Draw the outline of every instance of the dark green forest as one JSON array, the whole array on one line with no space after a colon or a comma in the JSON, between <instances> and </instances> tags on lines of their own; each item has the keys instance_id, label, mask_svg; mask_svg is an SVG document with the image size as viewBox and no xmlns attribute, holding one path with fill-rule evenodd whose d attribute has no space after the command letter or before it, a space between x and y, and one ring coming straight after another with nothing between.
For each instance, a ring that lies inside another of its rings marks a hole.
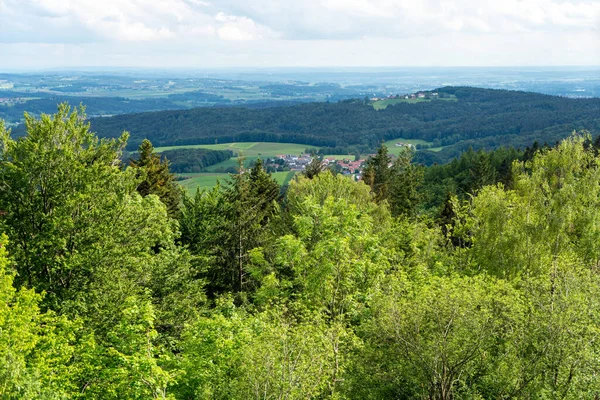
<instances>
[{"instance_id":1,"label":"dark green forest","mask_svg":"<svg viewBox=\"0 0 600 400\"><path fill-rule=\"evenodd\" d=\"M536 141L552 144L568 136L574 130L588 129L594 136L600 133L600 99L575 99L524 92L463 87L446 87L435 90L442 96L456 96L457 101L440 100L413 104L400 103L379 111L360 100L348 100L335 103L310 103L291 106L254 109L242 107L220 108L206 108L125 115L92 120L92 128L102 137L115 137L125 130L131 133L129 145L132 150L146 137L156 146L223 143L245 141L266 141L292 143L331 147L330 154L352 154L357 150L363 154L373 152L381 142L398 138L421 139L431 142L433 147L448 146L438 153L424 151L419 153L419 161L428 164L446 162L471 147L489 149L510 145L523 148Z\"/></svg>"},{"instance_id":2,"label":"dark green forest","mask_svg":"<svg viewBox=\"0 0 600 400\"><path fill-rule=\"evenodd\" d=\"M552 146L532 145L522 152L509 147L490 152L469 151L450 164L428 168L414 164L409 151L392 160L383 146L368 162L360 183L322 169L316 162L283 191L257 159L251 169L241 168L221 185L188 197L177 185L168 164L146 139L138 148L138 157L126 164L122 160L129 136L100 139L91 129L84 114L63 104L55 115L26 118L26 135L14 138L0 121L0 399L592 399L600 397L600 156L588 132L580 131Z\"/></svg>"}]
</instances>

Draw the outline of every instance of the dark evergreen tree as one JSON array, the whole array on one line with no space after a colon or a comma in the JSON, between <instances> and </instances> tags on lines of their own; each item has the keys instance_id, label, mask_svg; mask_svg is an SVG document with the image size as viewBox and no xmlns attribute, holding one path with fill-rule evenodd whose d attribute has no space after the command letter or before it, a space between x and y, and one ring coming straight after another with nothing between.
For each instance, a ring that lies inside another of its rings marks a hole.
<instances>
[{"instance_id":1,"label":"dark evergreen tree","mask_svg":"<svg viewBox=\"0 0 600 400\"><path fill-rule=\"evenodd\" d=\"M175 179L175 176L169 171L169 161L166 159L162 161L160 155L155 152L152 144L149 140L145 139L140 146L138 150L138 158L130 160L130 166L140 170L139 174L143 179L137 187L138 192L144 197L150 194L157 195L160 199L167 207L168 212L171 217L176 217L179 211L182 193L180 188Z\"/></svg>"},{"instance_id":2,"label":"dark evergreen tree","mask_svg":"<svg viewBox=\"0 0 600 400\"><path fill-rule=\"evenodd\" d=\"M389 194L389 189L391 174L390 170L391 158L388 154L387 147L383 144L381 144L376 155L368 159L363 172L363 179L366 184L370 186L375 196L376 201L380 202L388 198Z\"/></svg>"},{"instance_id":3,"label":"dark evergreen tree","mask_svg":"<svg viewBox=\"0 0 600 400\"><path fill-rule=\"evenodd\" d=\"M314 154L312 159L311 161L306 167L303 173L307 178L312 179L316 176L318 176L323 170L323 163L321 157L320 157L315 154Z\"/></svg>"},{"instance_id":4,"label":"dark evergreen tree","mask_svg":"<svg viewBox=\"0 0 600 400\"><path fill-rule=\"evenodd\" d=\"M483 187L497 182L497 174L490 162L489 154L483 151L479 151L474 157L472 166L470 170L471 182L471 187L469 191L470 193Z\"/></svg>"},{"instance_id":5,"label":"dark evergreen tree","mask_svg":"<svg viewBox=\"0 0 600 400\"><path fill-rule=\"evenodd\" d=\"M422 197L419 189L423 182L423 167L412 164L413 152L408 150L402 152L394 162L390 170L389 203L393 215L397 216L401 215L408 216L414 215L417 207Z\"/></svg>"}]
</instances>

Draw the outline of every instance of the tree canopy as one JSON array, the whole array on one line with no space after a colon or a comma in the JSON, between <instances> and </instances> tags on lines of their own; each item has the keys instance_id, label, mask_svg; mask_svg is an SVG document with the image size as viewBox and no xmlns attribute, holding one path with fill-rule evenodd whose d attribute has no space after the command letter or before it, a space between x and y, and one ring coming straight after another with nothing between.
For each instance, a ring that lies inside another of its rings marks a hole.
<instances>
[{"instance_id":1,"label":"tree canopy","mask_svg":"<svg viewBox=\"0 0 600 400\"><path fill-rule=\"evenodd\" d=\"M15 140L0 122L0 399L388 399L559 399L599 398L600 394L600 274L600 157L587 132L575 133L555 146L520 152L505 148L493 152L469 151L454 163L425 170L412 164L410 151L391 161L384 146L369 162L367 178L358 182L325 170L311 176L296 176L284 194L259 159L250 170L240 164L237 172L211 190L183 196L177 213L171 214L160 191L140 190L168 180L171 171L146 142L140 150L140 161L124 166L121 161L127 138L97 139L81 111L61 104L56 115L27 119L27 135Z\"/></svg>"}]
</instances>

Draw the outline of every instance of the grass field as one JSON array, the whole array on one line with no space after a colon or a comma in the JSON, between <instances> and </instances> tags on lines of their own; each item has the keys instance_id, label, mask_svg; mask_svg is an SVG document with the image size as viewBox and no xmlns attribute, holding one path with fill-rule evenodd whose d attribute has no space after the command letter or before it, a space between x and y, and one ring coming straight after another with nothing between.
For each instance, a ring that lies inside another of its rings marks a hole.
<instances>
[{"instance_id":1,"label":"grass field","mask_svg":"<svg viewBox=\"0 0 600 400\"><path fill-rule=\"evenodd\" d=\"M178 182L189 194L194 194L197 188L204 189L210 189L216 185L218 180L224 183L230 175L226 173L200 173L196 174L179 174L189 178ZM287 171L285 172L278 172L271 174L280 185L286 185L294 176L296 172L294 171Z\"/></svg>"},{"instance_id":2,"label":"grass field","mask_svg":"<svg viewBox=\"0 0 600 400\"><path fill-rule=\"evenodd\" d=\"M301 144L287 143L263 142L238 142L236 143L231 143L208 145L194 145L176 146L158 147L154 150L158 152L174 149L183 148L203 148L215 150L230 150L237 154L242 154L245 158L245 167L258 158L266 159L267 158L273 158L277 155L284 154L293 154L298 155L304 153L307 148L315 148L315 146ZM205 170L212 172L221 171L230 167L238 167L238 157L233 157L228 160L222 162L211 166Z\"/></svg>"},{"instance_id":3,"label":"grass field","mask_svg":"<svg viewBox=\"0 0 600 400\"><path fill-rule=\"evenodd\" d=\"M303 154L306 148L314 148L315 146L301 144L287 143L261 142L240 142L236 143L231 143L207 145L197 145L177 146L157 147L156 152L179 148L203 148L217 150L230 150L236 153L243 153L244 156L249 157L257 156L268 157L272 157L279 154Z\"/></svg>"},{"instance_id":4,"label":"grass field","mask_svg":"<svg viewBox=\"0 0 600 400\"><path fill-rule=\"evenodd\" d=\"M194 145L159 147L155 149L158 152L180 148L203 148L217 150L230 150L238 154L243 154L245 158L245 166L248 166L259 157L263 159L272 158L280 154L299 154L304 153L305 149L312 146L301 144L285 143L263 142L238 142L236 143L229 143L209 145ZM230 176L226 173L218 172L228 168L238 166L238 157L232 157L230 159L214 165L207 168L205 173L200 173L178 174L189 178L178 182L191 194L195 192L196 188L205 189L209 189L215 186L218 180L224 181ZM384 143L388 148L389 153L393 155L398 155L404 148L395 146L396 142L401 142L415 144L432 144L423 140L398 138ZM287 183L294 177L294 172L279 172L273 174L274 178L282 185ZM334 158L340 160L347 159L354 160L355 155L326 155L325 158ZM431 151L438 151L442 148L436 148ZM366 159L366 155L362 155L362 159Z\"/></svg>"},{"instance_id":5,"label":"grass field","mask_svg":"<svg viewBox=\"0 0 600 400\"><path fill-rule=\"evenodd\" d=\"M387 108L388 106L397 104L402 103L407 103L411 104L415 103L428 102L432 100L428 99L422 99L418 98L414 99L406 99L402 98L400 99L389 99L381 100L373 102L373 108L377 110L381 110Z\"/></svg>"},{"instance_id":6,"label":"grass field","mask_svg":"<svg viewBox=\"0 0 600 400\"><path fill-rule=\"evenodd\" d=\"M407 103L412 104L432 101L432 99L419 98L411 99L407 99L401 98L399 99L391 99L379 100L372 103L373 108L377 110L381 110L386 108L391 105L402 103ZM457 101L457 97L449 97L445 98L440 98L435 100L450 101Z\"/></svg>"},{"instance_id":7,"label":"grass field","mask_svg":"<svg viewBox=\"0 0 600 400\"><path fill-rule=\"evenodd\" d=\"M389 154L397 155L406 148L402 147L396 147L395 144L399 142L407 143L415 145L422 144L426 145L432 143L424 140L416 139L412 139L396 138L398 139L391 140L384 142L388 149Z\"/></svg>"}]
</instances>

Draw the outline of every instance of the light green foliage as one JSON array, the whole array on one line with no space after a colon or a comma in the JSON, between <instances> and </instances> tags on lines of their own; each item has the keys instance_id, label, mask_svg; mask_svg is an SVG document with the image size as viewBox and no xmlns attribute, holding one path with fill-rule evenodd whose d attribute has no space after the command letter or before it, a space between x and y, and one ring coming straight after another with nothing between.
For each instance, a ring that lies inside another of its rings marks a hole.
<instances>
[{"instance_id":1,"label":"light green foliage","mask_svg":"<svg viewBox=\"0 0 600 400\"><path fill-rule=\"evenodd\" d=\"M593 398L600 393L600 382L598 378L600 349L598 342L600 335L600 280L596 270L591 271L570 259L562 257L552 274L529 279L523 285L523 291L528 300L528 306L523 333L515 345L519 357L519 361L506 366L513 374L515 393L524 397L563 398L568 399Z\"/></svg>"},{"instance_id":2,"label":"light green foliage","mask_svg":"<svg viewBox=\"0 0 600 400\"><path fill-rule=\"evenodd\" d=\"M172 398L167 395L167 385L173 377L158 365L162 361L152 342L158 337L153 325L155 317L153 309L149 301L133 297L123 298L123 303L114 316L115 324L107 327L107 331L104 338L100 341L91 341L86 344L84 356L87 362L81 377L84 383L81 390L82 398L91 399L101 398L106 399L145 399L149 398L160 399Z\"/></svg>"},{"instance_id":3,"label":"light green foliage","mask_svg":"<svg viewBox=\"0 0 600 400\"><path fill-rule=\"evenodd\" d=\"M492 398L501 398L505 389L502 385L495 387L498 370L507 359L512 360L511 347L504 344L516 336L515 327L522 323L523 313L522 300L518 292L507 283L483 277L470 278L452 277L432 277L423 281L410 282L403 278L391 280L389 285L376 299L373 305L374 317L366 326L367 345L360 357L367 357L369 362L357 365L362 374L355 383L358 395L373 398L387 398L394 397L439 399L474 398L483 394L478 388L492 376L491 385L485 386ZM363 379L373 385L368 387Z\"/></svg>"},{"instance_id":4,"label":"light green foliage","mask_svg":"<svg viewBox=\"0 0 600 400\"><path fill-rule=\"evenodd\" d=\"M13 141L6 131L1 132L0 143L3 150L0 167L0 207L5 213L2 222L11 239L11 252L16 259L19 270L18 281L48 292L46 302L69 299L88 282L94 273L95 266L89 263L82 263L87 256L82 254L82 247L90 248L103 241L105 232L91 228L105 223L112 224L119 216L107 211L116 208L120 201L132 188L135 183L130 174L124 174L119 167L119 154L125 143L126 134L118 140L100 141L90 133L82 115L75 110L72 114L66 105L62 105L55 116L44 115L40 121L28 116L26 121L28 136Z\"/></svg>"},{"instance_id":5,"label":"light green foliage","mask_svg":"<svg viewBox=\"0 0 600 400\"><path fill-rule=\"evenodd\" d=\"M42 298L31 289L16 290L13 286L13 275L8 272L8 261L6 253L6 238L3 234L0 238L0 399L58 399L65 398L77 389L72 380L72 367L69 362L74 352L74 348L70 343L73 339L73 328L77 325L50 313L42 314L37 306Z\"/></svg>"},{"instance_id":6,"label":"light green foliage","mask_svg":"<svg viewBox=\"0 0 600 400\"><path fill-rule=\"evenodd\" d=\"M99 140L90 132L82 113L62 105L55 116L27 117L27 136L14 140L0 123L0 231L11 237L0 236L0 399L421 399L591 399L600 397L600 164L588 137L576 135L551 149L527 152L526 162L515 161L510 175L508 165L523 154L510 149L491 153L469 151L452 165L430 169L429 201L446 198L438 222L419 214L424 200L418 194L423 171L411 164L411 152L403 151L392 163L385 147L369 162L363 183L325 172L292 180L285 196L259 159L249 171L240 162L239 172L223 185L185 197L181 213L170 213L161 190L138 193L143 178L148 185L170 182L166 166L158 161L149 142L142 145L143 162L129 169L119 162L126 135L117 140Z\"/></svg>"},{"instance_id":7,"label":"light green foliage","mask_svg":"<svg viewBox=\"0 0 600 400\"><path fill-rule=\"evenodd\" d=\"M332 340L339 332L328 327L317 317L305 316L304 320L298 320L288 314L292 311L281 307L275 307L254 315L246 313L232 304L230 300L220 305L210 317L202 318L188 328L184 337L182 366L185 376L184 383L176 387L177 394L183 398L216 399L298 399L315 398L331 391L332 375L335 368L335 358L331 350Z\"/></svg>"},{"instance_id":8,"label":"light green foliage","mask_svg":"<svg viewBox=\"0 0 600 400\"><path fill-rule=\"evenodd\" d=\"M126 135L117 141L98 140L89 130L82 114L62 104L56 116L43 116L41 120L27 119L28 135L17 140L11 139L8 133L2 130L0 168L0 202L2 228L13 237L9 245L16 263L16 286L29 286L45 293L43 306L69 318L79 318L84 327L74 333L76 340L83 343L76 356L84 365L74 362L77 391L90 398L106 397L121 398L120 394L127 386L126 398L164 397L168 375L161 368L157 357L162 351L157 345L172 347L187 320L196 316L204 300L202 284L191 267L188 253L175 245L178 223L168 217L165 205L154 194L143 198L136 192L138 182L132 169L123 170L119 159ZM160 336L153 330L160 327Z\"/></svg>"},{"instance_id":9,"label":"light green foliage","mask_svg":"<svg viewBox=\"0 0 600 400\"><path fill-rule=\"evenodd\" d=\"M238 398L251 399L299 399L314 398L329 391L335 361L331 350L331 332L323 322L312 319L302 322L298 322L285 315L286 311L276 309L261 314L249 321L249 325L252 337L251 342L244 347L239 382L237 386Z\"/></svg>"},{"instance_id":10,"label":"light green foliage","mask_svg":"<svg viewBox=\"0 0 600 400\"><path fill-rule=\"evenodd\" d=\"M361 183L357 184L346 178L326 173L322 173L312 179L304 178L291 184L288 194L288 207L292 233L279 238L275 259L276 269L280 271L292 271L289 278L284 274L280 274L281 279L290 279L296 289L300 291L302 298L317 309L325 311L329 318L336 320L350 311L354 312L363 295L376 286L387 266L386 250L381 246L380 237L390 227L390 216L386 209L372 202L368 187Z\"/></svg>"},{"instance_id":11,"label":"light green foliage","mask_svg":"<svg viewBox=\"0 0 600 400\"><path fill-rule=\"evenodd\" d=\"M464 222L459 229L466 234L465 240L472 242L472 247L466 254L469 258L467 262L476 270L484 269L499 276L515 277L524 274L548 272L560 255L576 254L586 265L596 268L600 259L600 230L599 226L600 216L600 170L592 149L584 149L584 138L576 136L562 142L557 148L536 156L531 162L515 164L514 190L505 190L501 187L486 187L472 200L471 204L459 218Z\"/></svg>"}]
</instances>

